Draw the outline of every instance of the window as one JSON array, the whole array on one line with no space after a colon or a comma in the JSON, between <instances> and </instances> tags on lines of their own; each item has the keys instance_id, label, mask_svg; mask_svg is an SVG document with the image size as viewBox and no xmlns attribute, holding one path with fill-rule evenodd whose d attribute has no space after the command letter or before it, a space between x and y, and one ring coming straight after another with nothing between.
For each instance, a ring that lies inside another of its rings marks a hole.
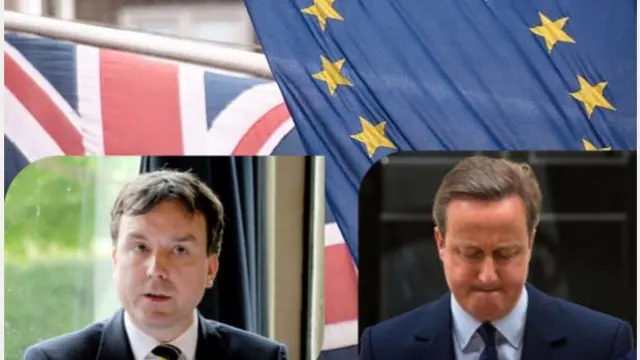
<instances>
[{"instance_id":1,"label":"window","mask_svg":"<svg viewBox=\"0 0 640 360\"><path fill-rule=\"evenodd\" d=\"M160 18L156 19L150 18L152 19L140 19L138 23L137 29L153 33L164 35L173 35L179 32L178 26L178 22L174 19L170 18Z\"/></svg>"},{"instance_id":2,"label":"window","mask_svg":"<svg viewBox=\"0 0 640 360\"><path fill-rule=\"evenodd\" d=\"M254 44L252 24L242 1L234 2L200 4L168 5L126 6L120 10L118 18L119 25L126 28L199 40L249 46Z\"/></svg>"},{"instance_id":3,"label":"window","mask_svg":"<svg viewBox=\"0 0 640 360\"><path fill-rule=\"evenodd\" d=\"M139 157L55 157L41 160L28 166L15 178L5 200L5 360L22 360L27 347L44 339L81 328L93 322L109 317L120 307L112 281L111 242L109 231L109 211L122 185L137 176L139 168Z\"/></svg>"}]
</instances>

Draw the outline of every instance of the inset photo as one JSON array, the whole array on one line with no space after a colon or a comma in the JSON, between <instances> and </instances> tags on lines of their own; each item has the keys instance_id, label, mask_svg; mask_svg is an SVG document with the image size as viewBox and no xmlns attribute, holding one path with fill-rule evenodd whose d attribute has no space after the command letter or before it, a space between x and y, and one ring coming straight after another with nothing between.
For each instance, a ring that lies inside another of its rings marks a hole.
<instances>
[{"instance_id":1,"label":"inset photo","mask_svg":"<svg viewBox=\"0 0 640 360\"><path fill-rule=\"evenodd\" d=\"M30 164L14 178L5 196L5 294L5 360L78 359L159 359L172 360L221 359L307 360L317 358L323 338L323 262L325 239L324 157L188 157L131 156L127 157L51 157Z\"/></svg>"},{"instance_id":2,"label":"inset photo","mask_svg":"<svg viewBox=\"0 0 640 360\"><path fill-rule=\"evenodd\" d=\"M361 185L359 196L359 359L394 359L517 360L560 359L614 360L635 354L636 340L637 193L636 152L401 152L385 158L372 167Z\"/></svg>"}]
</instances>

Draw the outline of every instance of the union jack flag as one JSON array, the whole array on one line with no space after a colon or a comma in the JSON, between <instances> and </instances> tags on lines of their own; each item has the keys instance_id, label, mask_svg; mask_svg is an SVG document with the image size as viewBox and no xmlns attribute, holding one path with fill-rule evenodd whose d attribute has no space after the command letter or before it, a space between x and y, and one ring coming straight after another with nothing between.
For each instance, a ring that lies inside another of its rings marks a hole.
<instances>
[{"instance_id":1,"label":"union jack flag","mask_svg":"<svg viewBox=\"0 0 640 360\"><path fill-rule=\"evenodd\" d=\"M60 155L307 155L276 83L194 65L23 34L5 34L5 196L9 184L19 171L30 163L46 157ZM322 359L354 358L357 341L357 273L352 256L328 208L325 227L325 294L324 301L325 323Z\"/></svg>"}]
</instances>

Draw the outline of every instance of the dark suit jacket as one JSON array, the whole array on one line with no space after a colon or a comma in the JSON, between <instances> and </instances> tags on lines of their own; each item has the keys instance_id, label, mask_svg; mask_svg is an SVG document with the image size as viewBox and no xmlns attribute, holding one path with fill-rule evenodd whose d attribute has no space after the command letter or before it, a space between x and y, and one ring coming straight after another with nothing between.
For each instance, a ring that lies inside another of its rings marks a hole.
<instances>
[{"instance_id":1,"label":"dark suit jacket","mask_svg":"<svg viewBox=\"0 0 640 360\"><path fill-rule=\"evenodd\" d=\"M632 351L627 354L622 358L618 360L636 360L637 358L637 349L634 348Z\"/></svg>"},{"instance_id":2,"label":"dark suit jacket","mask_svg":"<svg viewBox=\"0 0 640 360\"><path fill-rule=\"evenodd\" d=\"M29 347L26 351L25 360L133 360L133 354L124 328L124 311L120 310L111 318L102 322L93 324L79 331L50 339ZM198 314L199 322L198 338L195 359L200 360L217 359L215 360L242 359L286 360L286 347L270 339L204 318Z\"/></svg>"},{"instance_id":3,"label":"dark suit jacket","mask_svg":"<svg viewBox=\"0 0 640 360\"><path fill-rule=\"evenodd\" d=\"M616 360L630 352L633 347L633 337L630 325L624 321L542 293L531 285L527 285L528 297L528 305L523 346L522 360L565 360L569 359L592 360ZM452 317L450 307L450 293L437 300L426 304L409 312L366 329L363 333L360 345L360 360L413 359L432 360L455 360L452 330Z\"/></svg>"}]
</instances>

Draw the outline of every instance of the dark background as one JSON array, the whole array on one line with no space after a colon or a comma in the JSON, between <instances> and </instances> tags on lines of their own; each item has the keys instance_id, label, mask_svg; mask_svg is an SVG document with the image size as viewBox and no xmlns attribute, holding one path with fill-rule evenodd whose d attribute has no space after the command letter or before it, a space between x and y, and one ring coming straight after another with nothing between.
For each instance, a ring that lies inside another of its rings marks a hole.
<instances>
[{"instance_id":1,"label":"dark background","mask_svg":"<svg viewBox=\"0 0 640 360\"><path fill-rule=\"evenodd\" d=\"M361 184L359 202L359 335L367 327L405 312L438 298L448 290L434 240L431 212L434 195L444 175L465 157L479 154L530 162L536 174L543 194L543 208L530 267L529 282L544 292L626 320L632 325L636 338L636 188L636 156L635 152L405 152L394 154L373 166Z\"/></svg>"}]
</instances>

